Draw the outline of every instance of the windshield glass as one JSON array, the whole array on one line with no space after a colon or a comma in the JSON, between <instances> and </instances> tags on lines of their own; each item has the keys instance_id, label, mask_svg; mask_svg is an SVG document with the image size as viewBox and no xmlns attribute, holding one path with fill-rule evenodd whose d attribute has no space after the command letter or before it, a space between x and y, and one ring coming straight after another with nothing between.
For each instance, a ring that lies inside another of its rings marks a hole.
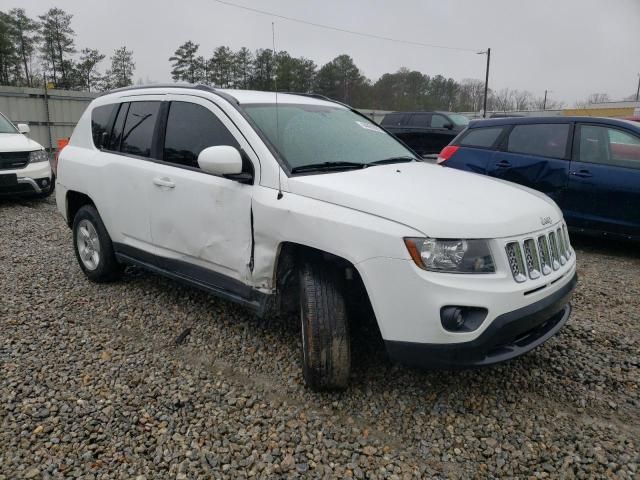
<instances>
[{"instance_id":1,"label":"windshield glass","mask_svg":"<svg viewBox=\"0 0 640 480\"><path fill-rule=\"evenodd\" d=\"M0 133L9 133L14 134L19 132L17 130L10 121L3 116L5 115L0 114Z\"/></svg>"},{"instance_id":2,"label":"windshield glass","mask_svg":"<svg viewBox=\"0 0 640 480\"><path fill-rule=\"evenodd\" d=\"M449 114L450 119L457 125L461 126L465 126L469 124L469 120L466 116L459 114Z\"/></svg>"},{"instance_id":3,"label":"windshield glass","mask_svg":"<svg viewBox=\"0 0 640 480\"><path fill-rule=\"evenodd\" d=\"M405 157L416 158L413 153L375 124L343 107L334 106L295 104L279 104L277 119L275 104L250 104L243 106L245 110L268 139L291 169L326 162L347 162L359 164L365 164L397 157Z\"/></svg>"}]
</instances>

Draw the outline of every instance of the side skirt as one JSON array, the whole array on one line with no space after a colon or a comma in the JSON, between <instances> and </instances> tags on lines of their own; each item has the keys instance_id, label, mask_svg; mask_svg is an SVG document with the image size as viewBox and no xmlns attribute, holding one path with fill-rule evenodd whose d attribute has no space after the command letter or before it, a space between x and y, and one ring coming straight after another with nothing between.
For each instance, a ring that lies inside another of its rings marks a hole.
<instances>
[{"instance_id":1,"label":"side skirt","mask_svg":"<svg viewBox=\"0 0 640 480\"><path fill-rule=\"evenodd\" d=\"M124 244L114 243L113 245L116 257L120 263L137 266L149 271L177 281L183 284L200 289L223 299L237 303L251 310L262 318L267 312L272 295L266 294L252 288L239 281L213 271L183 261L164 258Z\"/></svg>"}]
</instances>

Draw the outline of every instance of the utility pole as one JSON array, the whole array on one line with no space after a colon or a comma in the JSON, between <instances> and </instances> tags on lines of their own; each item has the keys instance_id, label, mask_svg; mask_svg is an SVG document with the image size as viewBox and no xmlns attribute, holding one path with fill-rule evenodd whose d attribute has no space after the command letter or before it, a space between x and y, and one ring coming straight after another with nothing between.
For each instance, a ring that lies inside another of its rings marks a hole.
<instances>
[{"instance_id":1,"label":"utility pole","mask_svg":"<svg viewBox=\"0 0 640 480\"><path fill-rule=\"evenodd\" d=\"M487 58L486 65L486 72L484 89L483 112L483 118L486 118L487 101L488 91L489 67L490 69L490 57L491 49L488 47L486 51L476 52L481 55L486 54Z\"/></svg>"},{"instance_id":2,"label":"utility pole","mask_svg":"<svg viewBox=\"0 0 640 480\"><path fill-rule=\"evenodd\" d=\"M547 90L545 90L543 104L543 111L546 110L547 93Z\"/></svg>"}]
</instances>

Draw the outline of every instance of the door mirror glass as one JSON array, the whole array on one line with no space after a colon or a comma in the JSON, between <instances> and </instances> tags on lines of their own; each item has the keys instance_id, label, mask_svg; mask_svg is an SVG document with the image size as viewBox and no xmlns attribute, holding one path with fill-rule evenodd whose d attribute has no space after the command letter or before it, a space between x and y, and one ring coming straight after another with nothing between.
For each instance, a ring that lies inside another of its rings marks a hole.
<instances>
[{"instance_id":1,"label":"door mirror glass","mask_svg":"<svg viewBox=\"0 0 640 480\"><path fill-rule=\"evenodd\" d=\"M30 133L30 127L26 124L22 123L18 123L17 126L19 133L23 134L27 134Z\"/></svg>"},{"instance_id":2,"label":"door mirror glass","mask_svg":"<svg viewBox=\"0 0 640 480\"><path fill-rule=\"evenodd\" d=\"M235 147L223 145L218 146L213 146L203 149L198 156L198 165L204 171L211 174L220 176L237 175L242 173L242 158L240 153Z\"/></svg>"}]
</instances>

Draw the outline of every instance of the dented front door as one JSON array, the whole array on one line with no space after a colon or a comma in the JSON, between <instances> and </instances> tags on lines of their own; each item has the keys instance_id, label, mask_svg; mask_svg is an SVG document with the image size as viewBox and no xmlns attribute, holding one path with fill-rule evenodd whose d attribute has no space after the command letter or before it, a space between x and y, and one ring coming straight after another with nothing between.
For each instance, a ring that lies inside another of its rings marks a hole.
<instances>
[{"instance_id":1,"label":"dented front door","mask_svg":"<svg viewBox=\"0 0 640 480\"><path fill-rule=\"evenodd\" d=\"M250 274L252 238L251 231L251 199L253 186L201 172L197 166L197 155L204 147L225 144L245 149L241 136L213 103L196 97L192 99L182 96L176 96L168 106L165 141L163 148L163 161L157 163L153 180L151 227L152 240L161 265L174 273L186 276L206 284L212 284L227 290L242 289Z\"/></svg>"}]
</instances>

